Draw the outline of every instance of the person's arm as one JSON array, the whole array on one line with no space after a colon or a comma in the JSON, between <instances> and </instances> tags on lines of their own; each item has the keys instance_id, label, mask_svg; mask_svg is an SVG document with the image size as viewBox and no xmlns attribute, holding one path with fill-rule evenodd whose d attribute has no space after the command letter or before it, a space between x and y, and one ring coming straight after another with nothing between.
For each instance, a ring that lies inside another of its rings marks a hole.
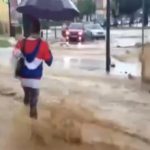
<instances>
[{"instance_id":1,"label":"person's arm","mask_svg":"<svg viewBox=\"0 0 150 150\"><path fill-rule=\"evenodd\" d=\"M12 53L13 57L17 58L21 57L22 53L21 52L22 43L23 43L21 39L20 41L18 41L14 47L13 51L13 55Z\"/></svg>"},{"instance_id":2,"label":"person's arm","mask_svg":"<svg viewBox=\"0 0 150 150\"><path fill-rule=\"evenodd\" d=\"M45 41L44 52L44 59L45 63L49 66L51 66L51 65L53 61L53 57L51 52L47 43Z\"/></svg>"},{"instance_id":3,"label":"person's arm","mask_svg":"<svg viewBox=\"0 0 150 150\"><path fill-rule=\"evenodd\" d=\"M19 59L22 55L21 52L21 48L22 44L21 46L22 42L20 41L18 41L14 47L12 53L12 55L10 59L10 64L15 71L16 69L17 63L18 61L18 57Z\"/></svg>"}]
</instances>

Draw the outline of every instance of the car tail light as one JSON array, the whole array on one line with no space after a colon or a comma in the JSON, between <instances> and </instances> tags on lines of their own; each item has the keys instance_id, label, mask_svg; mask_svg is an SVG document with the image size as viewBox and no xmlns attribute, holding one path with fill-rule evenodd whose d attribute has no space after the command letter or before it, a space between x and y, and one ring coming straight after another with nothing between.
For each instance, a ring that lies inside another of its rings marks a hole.
<instances>
[{"instance_id":1,"label":"car tail light","mask_svg":"<svg viewBox=\"0 0 150 150\"><path fill-rule=\"evenodd\" d=\"M70 33L67 29L66 34L67 35L71 34Z\"/></svg>"},{"instance_id":2,"label":"car tail light","mask_svg":"<svg viewBox=\"0 0 150 150\"><path fill-rule=\"evenodd\" d=\"M81 31L77 33L79 34L77 35L82 35L84 33Z\"/></svg>"}]
</instances>

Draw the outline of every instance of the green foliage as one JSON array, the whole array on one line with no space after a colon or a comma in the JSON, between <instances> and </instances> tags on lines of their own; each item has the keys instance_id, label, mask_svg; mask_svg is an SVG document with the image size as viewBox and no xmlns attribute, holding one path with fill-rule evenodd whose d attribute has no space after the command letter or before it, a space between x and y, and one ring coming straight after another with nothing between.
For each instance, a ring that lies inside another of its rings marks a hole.
<instances>
[{"instance_id":1,"label":"green foliage","mask_svg":"<svg viewBox=\"0 0 150 150\"><path fill-rule=\"evenodd\" d=\"M13 46L7 41L9 40L0 39L0 48L5 48Z\"/></svg>"},{"instance_id":2,"label":"green foliage","mask_svg":"<svg viewBox=\"0 0 150 150\"><path fill-rule=\"evenodd\" d=\"M3 0L4 3L8 4L9 0Z\"/></svg>"},{"instance_id":3,"label":"green foliage","mask_svg":"<svg viewBox=\"0 0 150 150\"><path fill-rule=\"evenodd\" d=\"M119 9L120 13L129 14L129 15L135 12L140 8L142 7L141 2L140 1L142 0L118 0L119 4Z\"/></svg>"},{"instance_id":4,"label":"green foliage","mask_svg":"<svg viewBox=\"0 0 150 150\"><path fill-rule=\"evenodd\" d=\"M78 0L77 4L77 8L78 8L80 12L80 15L82 18L85 14L85 8L86 10L85 4L85 0Z\"/></svg>"},{"instance_id":5,"label":"green foliage","mask_svg":"<svg viewBox=\"0 0 150 150\"><path fill-rule=\"evenodd\" d=\"M139 9L142 8L142 1L144 0L111 0L111 10L116 12L113 14L122 14L129 15L135 12ZM145 0L145 6L149 8L150 8L150 0Z\"/></svg>"},{"instance_id":6,"label":"green foliage","mask_svg":"<svg viewBox=\"0 0 150 150\"><path fill-rule=\"evenodd\" d=\"M111 3L111 8L113 17L115 17L119 15L123 15L122 14L131 16L132 15L139 9L142 8L142 4L143 0L112 0ZM145 4L144 17L144 21L145 23L144 22L145 25L148 24L148 14L150 7L150 0L145 0Z\"/></svg>"},{"instance_id":7,"label":"green foliage","mask_svg":"<svg viewBox=\"0 0 150 150\"><path fill-rule=\"evenodd\" d=\"M86 15L90 15L94 13L95 13L96 7L95 3L93 2L95 1L89 0L84 0L85 6L85 13Z\"/></svg>"},{"instance_id":8,"label":"green foliage","mask_svg":"<svg viewBox=\"0 0 150 150\"><path fill-rule=\"evenodd\" d=\"M115 17L119 15L119 5L118 0L111 0L110 5L113 16Z\"/></svg>"},{"instance_id":9,"label":"green foliage","mask_svg":"<svg viewBox=\"0 0 150 150\"><path fill-rule=\"evenodd\" d=\"M77 5L78 8L80 12L81 16L94 14L96 10L96 5L94 1L95 0L78 0Z\"/></svg>"}]
</instances>

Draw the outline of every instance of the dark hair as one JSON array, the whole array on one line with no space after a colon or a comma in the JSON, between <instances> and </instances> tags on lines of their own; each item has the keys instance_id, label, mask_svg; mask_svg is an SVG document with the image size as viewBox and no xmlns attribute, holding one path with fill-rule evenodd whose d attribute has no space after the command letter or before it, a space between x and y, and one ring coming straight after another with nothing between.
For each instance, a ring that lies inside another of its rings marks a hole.
<instances>
[{"instance_id":1,"label":"dark hair","mask_svg":"<svg viewBox=\"0 0 150 150\"><path fill-rule=\"evenodd\" d=\"M40 32L40 21L38 19L32 18L31 21L31 33L35 34L39 34Z\"/></svg>"}]
</instances>

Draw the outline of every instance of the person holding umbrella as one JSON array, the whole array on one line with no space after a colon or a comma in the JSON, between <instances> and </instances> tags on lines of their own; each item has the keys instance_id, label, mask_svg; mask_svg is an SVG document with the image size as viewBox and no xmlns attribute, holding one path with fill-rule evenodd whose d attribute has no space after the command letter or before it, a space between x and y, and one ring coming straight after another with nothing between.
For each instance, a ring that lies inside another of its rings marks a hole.
<instances>
[{"instance_id":1,"label":"person holding umbrella","mask_svg":"<svg viewBox=\"0 0 150 150\"><path fill-rule=\"evenodd\" d=\"M22 87L24 91L24 103L26 106L30 105L30 117L33 119L38 119L37 106L39 95L40 82L42 77L43 71L43 61L49 66L51 66L53 59L53 57L51 52L49 49L48 43L41 39L40 36L40 23L38 19L32 18L30 23L30 27L31 35L27 38L22 39L17 42L13 51L13 58L17 59L18 61L17 67L15 72L17 77L19 77Z\"/></svg>"},{"instance_id":2,"label":"person holding umbrella","mask_svg":"<svg viewBox=\"0 0 150 150\"><path fill-rule=\"evenodd\" d=\"M40 81L41 77L42 79L43 61L45 61L48 66L51 66L53 58L51 52L50 52L48 44L40 38L40 24L38 20L36 19L32 19L30 28L32 35L26 39L25 39L18 41L13 52L13 57L19 60L17 64L16 71L16 76L20 78L21 84L23 88L24 92L24 102L25 106L30 104L30 117L36 120L38 116L37 111L37 104L39 95ZM27 15L32 16L39 19L44 19L56 21L71 20L76 17L79 17L80 13L76 6L75 5L71 0L33 0L35 1L27 0L22 0L16 9L18 12L24 14L22 15Z\"/></svg>"}]
</instances>

